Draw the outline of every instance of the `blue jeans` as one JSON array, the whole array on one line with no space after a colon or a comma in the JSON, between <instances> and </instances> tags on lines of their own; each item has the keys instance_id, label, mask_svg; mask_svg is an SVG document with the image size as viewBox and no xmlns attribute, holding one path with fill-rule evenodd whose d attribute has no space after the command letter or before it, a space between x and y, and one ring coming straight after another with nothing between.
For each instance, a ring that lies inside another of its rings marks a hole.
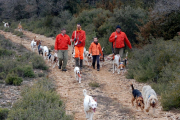
<instances>
[{"instance_id":1,"label":"blue jeans","mask_svg":"<svg viewBox=\"0 0 180 120\"><path fill-rule=\"evenodd\" d=\"M98 70L100 66L99 63L99 55L95 55L91 56L93 57L93 63L92 61L93 68L95 68L95 64L97 60L97 68Z\"/></svg>"}]
</instances>

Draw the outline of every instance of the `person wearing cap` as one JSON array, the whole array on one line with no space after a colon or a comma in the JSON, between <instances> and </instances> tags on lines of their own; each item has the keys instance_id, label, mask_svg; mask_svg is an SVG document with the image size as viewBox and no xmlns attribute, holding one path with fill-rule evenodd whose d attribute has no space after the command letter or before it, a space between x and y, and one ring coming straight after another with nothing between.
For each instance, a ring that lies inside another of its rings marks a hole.
<instances>
[{"instance_id":1,"label":"person wearing cap","mask_svg":"<svg viewBox=\"0 0 180 120\"><path fill-rule=\"evenodd\" d=\"M68 59L68 45L71 45L70 37L66 34L66 29L63 28L61 31L61 34L58 34L56 37L54 49L55 49L55 52L57 52L59 60L59 68L60 70L62 66L62 71L67 71L66 67ZM63 65L62 63L63 60Z\"/></svg>"},{"instance_id":2,"label":"person wearing cap","mask_svg":"<svg viewBox=\"0 0 180 120\"><path fill-rule=\"evenodd\" d=\"M80 67L80 69L82 69L83 63L83 57L84 49L85 45L86 35L85 31L81 29L81 24L78 23L77 26L77 30L74 31L72 35L72 37L71 37L74 42L74 46L75 56L74 55L75 59L75 63L76 62L75 66ZM80 60L80 65L79 62L79 58Z\"/></svg>"},{"instance_id":3,"label":"person wearing cap","mask_svg":"<svg viewBox=\"0 0 180 120\"><path fill-rule=\"evenodd\" d=\"M125 45L125 42L129 48L132 49L131 43L129 41L125 33L121 31L121 27L118 25L117 24L116 31L112 33L109 39L109 41L113 43L113 50L114 54L119 54L122 59L123 57L123 53Z\"/></svg>"},{"instance_id":4,"label":"person wearing cap","mask_svg":"<svg viewBox=\"0 0 180 120\"><path fill-rule=\"evenodd\" d=\"M92 54L93 60L92 65L95 70L95 63L97 60L97 71L101 70L100 69L99 61L100 55L100 53L102 57L103 55L103 54L100 43L98 43L98 38L96 37L94 37L94 42L92 42L89 48L89 57L91 53Z\"/></svg>"}]
</instances>

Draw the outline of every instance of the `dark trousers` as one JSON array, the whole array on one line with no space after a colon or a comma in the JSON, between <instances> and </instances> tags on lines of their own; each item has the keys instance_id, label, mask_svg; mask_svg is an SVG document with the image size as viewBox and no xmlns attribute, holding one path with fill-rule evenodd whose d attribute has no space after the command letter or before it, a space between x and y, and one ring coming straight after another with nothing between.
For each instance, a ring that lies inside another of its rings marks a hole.
<instances>
[{"instance_id":1,"label":"dark trousers","mask_svg":"<svg viewBox=\"0 0 180 120\"><path fill-rule=\"evenodd\" d=\"M92 64L95 69L95 64L97 60L97 68L98 70L100 65L99 64L99 55L93 55L92 58L93 56L93 60Z\"/></svg>"}]
</instances>

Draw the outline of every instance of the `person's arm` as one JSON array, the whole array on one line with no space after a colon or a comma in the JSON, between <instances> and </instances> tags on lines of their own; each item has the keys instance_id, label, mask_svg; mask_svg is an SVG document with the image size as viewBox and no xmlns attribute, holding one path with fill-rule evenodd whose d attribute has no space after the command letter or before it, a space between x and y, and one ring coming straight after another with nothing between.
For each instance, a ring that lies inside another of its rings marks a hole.
<instances>
[{"instance_id":1,"label":"person's arm","mask_svg":"<svg viewBox=\"0 0 180 120\"><path fill-rule=\"evenodd\" d=\"M92 43L89 48L89 54L93 53L92 52Z\"/></svg>"},{"instance_id":2,"label":"person's arm","mask_svg":"<svg viewBox=\"0 0 180 120\"><path fill-rule=\"evenodd\" d=\"M58 48L58 34L56 37L54 49L57 50Z\"/></svg>"},{"instance_id":3,"label":"person's arm","mask_svg":"<svg viewBox=\"0 0 180 120\"><path fill-rule=\"evenodd\" d=\"M125 42L130 49L132 49L132 48L131 44L126 35L125 33Z\"/></svg>"},{"instance_id":4,"label":"person's arm","mask_svg":"<svg viewBox=\"0 0 180 120\"><path fill-rule=\"evenodd\" d=\"M86 35L85 31L83 32L82 33L82 38L83 39L79 40L79 44L84 43L86 39Z\"/></svg>"},{"instance_id":5,"label":"person's arm","mask_svg":"<svg viewBox=\"0 0 180 120\"><path fill-rule=\"evenodd\" d=\"M99 46L99 50L101 54L102 57L103 55L102 49L100 44L99 43L100 48Z\"/></svg>"},{"instance_id":6,"label":"person's arm","mask_svg":"<svg viewBox=\"0 0 180 120\"><path fill-rule=\"evenodd\" d=\"M109 39L109 42L114 42L115 40L115 33L112 33Z\"/></svg>"},{"instance_id":7,"label":"person's arm","mask_svg":"<svg viewBox=\"0 0 180 120\"><path fill-rule=\"evenodd\" d=\"M70 37L68 35L68 44L71 45Z\"/></svg>"}]
</instances>

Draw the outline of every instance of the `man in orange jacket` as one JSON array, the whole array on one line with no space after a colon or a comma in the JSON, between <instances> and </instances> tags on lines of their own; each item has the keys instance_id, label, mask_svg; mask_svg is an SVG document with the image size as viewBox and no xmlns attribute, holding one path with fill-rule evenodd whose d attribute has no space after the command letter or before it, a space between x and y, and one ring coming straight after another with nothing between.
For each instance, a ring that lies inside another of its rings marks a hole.
<instances>
[{"instance_id":1,"label":"man in orange jacket","mask_svg":"<svg viewBox=\"0 0 180 120\"><path fill-rule=\"evenodd\" d=\"M112 33L109 39L109 41L113 43L114 54L118 54L122 57L120 58L123 58L123 53L125 45L124 43L124 41L131 50L132 48L131 43L129 41L125 33L121 31L121 27L119 25L116 27L116 31Z\"/></svg>"},{"instance_id":2,"label":"man in orange jacket","mask_svg":"<svg viewBox=\"0 0 180 120\"><path fill-rule=\"evenodd\" d=\"M74 58L75 56L76 66L78 66L79 68L79 59L80 57L80 69L82 69L83 63L83 59L84 49L85 45L86 35L85 31L81 30L81 24L78 23L77 26L77 30L73 32L72 37L73 42L74 40L74 46L75 54Z\"/></svg>"},{"instance_id":3,"label":"man in orange jacket","mask_svg":"<svg viewBox=\"0 0 180 120\"><path fill-rule=\"evenodd\" d=\"M61 69L61 65L62 67L62 71L67 71L66 68L67 63L68 59L68 45L71 45L70 37L66 34L66 30L64 29L62 29L61 32L61 34L58 34L55 41L55 48L54 46L55 52L57 52L59 59L59 69ZM63 61L63 65L62 66L62 61Z\"/></svg>"},{"instance_id":4,"label":"man in orange jacket","mask_svg":"<svg viewBox=\"0 0 180 120\"><path fill-rule=\"evenodd\" d=\"M92 42L89 48L89 54L93 53L92 54L93 60L92 64L94 69L95 69L95 63L97 59L97 71L101 70L100 69L99 61L100 53L102 57L103 55L100 43L98 43L98 39L96 36L94 39L94 42Z\"/></svg>"}]
</instances>

